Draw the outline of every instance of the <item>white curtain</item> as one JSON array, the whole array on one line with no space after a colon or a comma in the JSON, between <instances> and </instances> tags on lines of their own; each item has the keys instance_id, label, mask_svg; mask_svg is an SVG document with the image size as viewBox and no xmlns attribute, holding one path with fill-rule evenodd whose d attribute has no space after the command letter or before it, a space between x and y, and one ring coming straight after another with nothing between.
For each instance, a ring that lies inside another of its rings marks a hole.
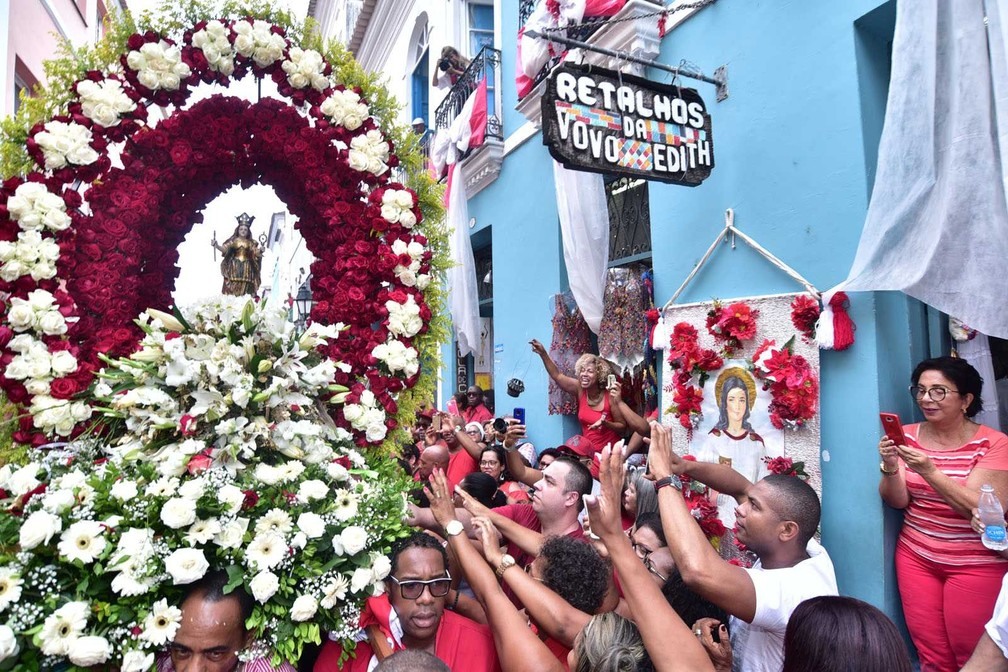
<instances>
[{"instance_id":1,"label":"white curtain","mask_svg":"<svg viewBox=\"0 0 1008 672\"><path fill-rule=\"evenodd\" d=\"M609 232L609 220L603 179L600 174L569 170L554 160L554 175L565 262L571 291L589 328L597 334L599 330L603 311L603 299L608 260Z\"/></svg>"},{"instance_id":2,"label":"white curtain","mask_svg":"<svg viewBox=\"0 0 1008 672\"><path fill-rule=\"evenodd\" d=\"M982 395L983 409L973 420L979 423L993 428L1002 431L999 415L999 395L995 380L991 351L988 336L978 332L973 339L957 342L956 345L959 355L977 369L983 380Z\"/></svg>"},{"instance_id":3,"label":"white curtain","mask_svg":"<svg viewBox=\"0 0 1008 672\"><path fill-rule=\"evenodd\" d=\"M451 231L450 250L453 264L447 273L449 296L449 306L459 351L462 356L476 353L480 343L480 328L475 264L468 227L469 218L463 164L456 163L449 167L449 177L446 214L448 226Z\"/></svg>"},{"instance_id":4,"label":"white curtain","mask_svg":"<svg viewBox=\"0 0 1008 672\"><path fill-rule=\"evenodd\" d=\"M995 0L986 1L991 27L988 41L983 0L917 0L898 3L890 86L874 188L858 250L847 280L833 290L900 290L944 312L956 315L972 327L987 334L1008 338L1008 212L1006 208L1006 183L999 145L1008 145L1008 81L1006 77L1004 8Z\"/></svg>"}]
</instances>

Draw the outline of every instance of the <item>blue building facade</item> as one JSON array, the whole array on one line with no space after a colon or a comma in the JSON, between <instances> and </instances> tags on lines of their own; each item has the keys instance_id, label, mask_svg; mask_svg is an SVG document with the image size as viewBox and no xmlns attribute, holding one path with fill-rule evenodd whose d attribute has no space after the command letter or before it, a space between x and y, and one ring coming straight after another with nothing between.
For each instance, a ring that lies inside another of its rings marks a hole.
<instances>
[{"instance_id":1,"label":"blue building facade","mask_svg":"<svg viewBox=\"0 0 1008 672\"><path fill-rule=\"evenodd\" d=\"M724 226L725 208L734 208L737 226L824 290L845 278L856 252L870 196L887 95L895 1L868 0L754 3L740 0L716 0L673 28L661 42L657 62L675 66L685 59L709 73L726 65L730 96L717 104L712 85L684 80L702 95L712 116L716 164L710 177L697 188L649 183L652 254L657 305L666 302ZM874 603L897 620L901 618L891 559L901 514L885 509L877 494L879 410L897 412L906 421L921 419L906 390L913 365L923 357L949 350L941 315L900 293L852 294L851 316L857 325L855 346L843 352L821 352L821 433L823 492L822 538L835 563L841 592ZM551 297L567 287L551 160L539 131L518 143L527 119L514 108L519 102L509 76L515 71L515 35L519 27L519 0L502 0L501 7L504 159L497 179L469 200L474 250L492 244L494 374L497 414L508 413L512 405L525 407L532 440L539 448L555 445L577 430L573 419L547 415L547 375L527 345L532 337L548 343L551 335ZM797 285L745 245L715 253L679 300L683 302L793 292ZM521 377L527 388L517 401L503 394L506 380ZM445 381L456 381L454 345L445 346ZM670 75L652 68L644 76L668 83Z\"/></svg>"}]
</instances>

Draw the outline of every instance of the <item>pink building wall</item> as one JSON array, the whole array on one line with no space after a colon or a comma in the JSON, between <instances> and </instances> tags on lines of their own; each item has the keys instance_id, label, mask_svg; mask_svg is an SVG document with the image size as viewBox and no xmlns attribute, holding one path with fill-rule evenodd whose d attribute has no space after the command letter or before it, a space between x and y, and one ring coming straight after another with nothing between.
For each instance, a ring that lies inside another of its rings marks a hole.
<instances>
[{"instance_id":1,"label":"pink building wall","mask_svg":"<svg viewBox=\"0 0 1008 672\"><path fill-rule=\"evenodd\" d=\"M101 19L106 13L106 6L124 8L127 0L0 0L0 19L3 29L0 35L0 53L5 53L4 67L0 75L0 117L12 114L15 109L15 84L18 78L29 86L36 82L44 82L45 76L43 62L55 56L60 39L66 39L76 47L95 42L101 32Z\"/></svg>"}]
</instances>

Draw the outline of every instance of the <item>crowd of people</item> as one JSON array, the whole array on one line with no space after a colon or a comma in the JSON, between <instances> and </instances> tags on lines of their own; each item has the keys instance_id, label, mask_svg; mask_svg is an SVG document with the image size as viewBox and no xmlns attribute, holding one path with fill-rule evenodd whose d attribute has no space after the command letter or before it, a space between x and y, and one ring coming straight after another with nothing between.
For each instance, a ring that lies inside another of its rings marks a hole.
<instances>
[{"instance_id":1,"label":"crowd of people","mask_svg":"<svg viewBox=\"0 0 1008 672\"><path fill-rule=\"evenodd\" d=\"M385 593L366 601L356 651L348 658L336 640L304 653L299 670L367 672L402 670L579 671L910 672L912 660L899 630L879 608L840 594L829 552L817 541L821 503L813 488L797 476L770 474L754 483L728 465L685 459L675 450L670 432L657 421L648 422L622 401L604 360L590 355L579 360L574 378L559 373L542 346L532 341L550 376L577 397L582 435L558 447L536 451L526 439L527 428L514 417L495 418L477 386L452 401L450 411L422 411L400 461L417 482L410 509L414 532L394 545ZM909 387L925 420L904 426L902 440L880 439L880 494L885 504L905 511L905 522L896 545L896 574L910 636L924 672L1008 670L1008 552L989 551L982 543L977 509L981 484L991 483L1000 497L1008 494L1008 436L970 420L980 410L982 381L972 366L960 359L943 357L920 362ZM241 642L243 598L235 592L225 597L209 578L182 605L184 623L216 622L218 639L184 625L158 669L233 671L232 642ZM724 559L691 512L680 490L702 484L736 501L733 535L753 564ZM646 464L635 468L629 438L643 446ZM245 671L269 670L266 662L252 660ZM199 657L218 664L191 665Z\"/></svg>"}]
</instances>

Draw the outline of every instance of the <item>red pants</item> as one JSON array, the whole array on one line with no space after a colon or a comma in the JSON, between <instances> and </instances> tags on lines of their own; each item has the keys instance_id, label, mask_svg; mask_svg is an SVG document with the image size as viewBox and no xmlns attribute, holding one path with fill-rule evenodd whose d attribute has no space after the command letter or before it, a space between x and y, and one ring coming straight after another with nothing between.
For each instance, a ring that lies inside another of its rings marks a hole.
<instances>
[{"instance_id":1,"label":"red pants","mask_svg":"<svg viewBox=\"0 0 1008 672\"><path fill-rule=\"evenodd\" d=\"M1008 563L967 566L944 565L930 561L897 544L895 559L896 574L907 626L921 661L921 672L956 672L966 663L983 632L985 623L990 619Z\"/></svg>"}]
</instances>

